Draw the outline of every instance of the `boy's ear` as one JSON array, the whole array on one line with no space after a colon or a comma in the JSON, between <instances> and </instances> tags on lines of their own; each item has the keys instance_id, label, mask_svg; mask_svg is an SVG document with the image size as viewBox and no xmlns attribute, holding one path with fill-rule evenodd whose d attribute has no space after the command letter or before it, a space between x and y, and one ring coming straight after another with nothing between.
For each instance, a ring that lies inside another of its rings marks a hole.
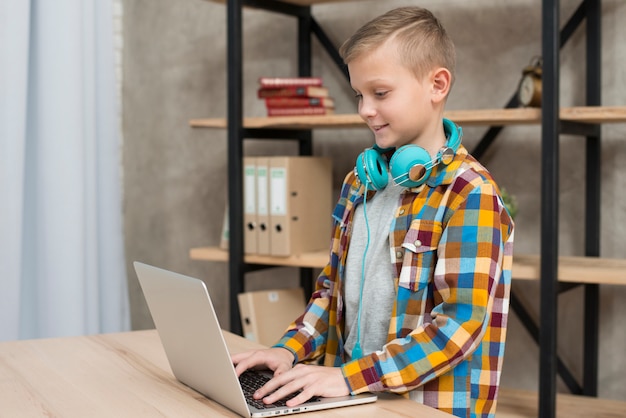
<instances>
[{"instance_id":1,"label":"boy's ear","mask_svg":"<svg viewBox=\"0 0 626 418\"><path fill-rule=\"evenodd\" d=\"M451 74L449 70L445 68L441 67L436 69L432 72L431 82L432 80L432 95L433 101L438 102L445 100L450 90L451 86Z\"/></svg>"}]
</instances>

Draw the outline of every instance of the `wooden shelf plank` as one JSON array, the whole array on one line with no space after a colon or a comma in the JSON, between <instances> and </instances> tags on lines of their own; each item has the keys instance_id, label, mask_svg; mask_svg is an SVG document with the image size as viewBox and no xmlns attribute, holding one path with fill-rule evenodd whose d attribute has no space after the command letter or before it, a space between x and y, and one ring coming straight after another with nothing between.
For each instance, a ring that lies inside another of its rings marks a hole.
<instances>
[{"instance_id":1,"label":"wooden shelf plank","mask_svg":"<svg viewBox=\"0 0 626 418\"><path fill-rule=\"evenodd\" d=\"M537 124L541 122L541 112L539 108L515 108L511 109L488 109L466 110L449 110L444 112L444 116L458 124L464 126L485 126L489 125L498 126L529 124Z\"/></svg>"},{"instance_id":2,"label":"wooden shelf plank","mask_svg":"<svg viewBox=\"0 0 626 418\"><path fill-rule=\"evenodd\" d=\"M326 129L349 128L366 128L365 124L357 114L336 114L332 115L271 117L248 117L243 120L244 128L298 129ZM541 124L541 110L537 108L516 108L510 109L452 110L445 112L444 116L463 126L497 126L531 124ZM611 107L574 107L561 109L561 120L584 123L626 123L626 106L615 106ZM189 122L191 127L200 128L227 129L227 122L225 118L209 118L205 119L193 119Z\"/></svg>"},{"instance_id":3,"label":"wooden shelf plank","mask_svg":"<svg viewBox=\"0 0 626 418\"><path fill-rule=\"evenodd\" d=\"M563 418L615 417L622 416L626 410L626 402L620 401L559 393L556 397L556 418ZM499 391L496 417L501 418L536 418L538 415L538 396L536 392L501 387Z\"/></svg>"},{"instance_id":4,"label":"wooden shelf plank","mask_svg":"<svg viewBox=\"0 0 626 418\"><path fill-rule=\"evenodd\" d=\"M574 256L560 256L558 264L558 279L563 282L597 284L626 285L626 259L601 258ZM513 279L537 280L540 275L540 257L537 255L514 255L513 270Z\"/></svg>"},{"instance_id":5,"label":"wooden shelf plank","mask_svg":"<svg viewBox=\"0 0 626 418\"><path fill-rule=\"evenodd\" d=\"M328 250L322 250L318 252L306 253L296 256L282 257L278 257L250 254L244 255L244 261L249 264L271 265L295 267L323 268L326 264L328 260ZM228 262L228 252L217 247L201 247L190 249L190 258L194 260Z\"/></svg>"},{"instance_id":6,"label":"wooden shelf plank","mask_svg":"<svg viewBox=\"0 0 626 418\"><path fill-rule=\"evenodd\" d=\"M585 257L561 256L559 260L559 281L575 283L626 285L626 259L597 258ZM253 264L300 267L323 268L328 261L328 253L326 249L318 252L306 253L298 256L280 257L253 255L244 255L244 262ZM513 260L513 278L517 280L538 280L540 275L540 257L536 255L516 254ZM194 260L213 261L224 262L228 261L228 252L217 247L203 247L190 249L190 258Z\"/></svg>"},{"instance_id":7,"label":"wooden shelf plank","mask_svg":"<svg viewBox=\"0 0 626 418\"><path fill-rule=\"evenodd\" d=\"M358 114L335 114L331 115L268 117L248 117L243 120L244 127L251 128L296 129L326 129L349 128L366 128L365 124ZM472 110L452 110L445 113L446 117L464 126L473 125L503 125L526 124L539 124L541 116L540 110L535 108L521 108L517 109L494 109ZM193 119L189 122L191 127L198 128L226 129L227 123L226 118L210 118L206 119Z\"/></svg>"},{"instance_id":8,"label":"wooden shelf plank","mask_svg":"<svg viewBox=\"0 0 626 418\"><path fill-rule=\"evenodd\" d=\"M317 4L332 3L336 3L348 1L355 1L353 0L281 0L282 2L302 6L312 6ZM212 2L225 4L225 0L209 0Z\"/></svg>"},{"instance_id":9,"label":"wooden shelf plank","mask_svg":"<svg viewBox=\"0 0 626 418\"><path fill-rule=\"evenodd\" d=\"M244 117L243 124L245 128L261 128L284 129L304 129L345 128L362 128L367 127L357 114L334 114L335 115L303 116L257 117ZM208 128L227 129L227 121L223 118L210 118L208 119L194 119L190 121L191 127L198 128Z\"/></svg>"},{"instance_id":10,"label":"wooden shelf plank","mask_svg":"<svg viewBox=\"0 0 626 418\"><path fill-rule=\"evenodd\" d=\"M598 106L596 107L573 107L561 109L560 116L562 120L585 123L622 123L626 122L626 106Z\"/></svg>"}]
</instances>

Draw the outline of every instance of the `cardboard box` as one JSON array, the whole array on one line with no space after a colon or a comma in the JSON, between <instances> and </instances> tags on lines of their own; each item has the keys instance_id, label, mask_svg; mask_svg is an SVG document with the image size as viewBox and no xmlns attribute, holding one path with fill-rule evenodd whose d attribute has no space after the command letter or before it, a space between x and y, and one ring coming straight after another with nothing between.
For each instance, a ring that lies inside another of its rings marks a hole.
<instances>
[{"instance_id":1,"label":"cardboard box","mask_svg":"<svg viewBox=\"0 0 626 418\"><path fill-rule=\"evenodd\" d=\"M238 300L244 338L269 346L275 344L282 336L289 325L303 313L306 305L302 287L291 289L269 290L242 293L238 295Z\"/></svg>"}]
</instances>

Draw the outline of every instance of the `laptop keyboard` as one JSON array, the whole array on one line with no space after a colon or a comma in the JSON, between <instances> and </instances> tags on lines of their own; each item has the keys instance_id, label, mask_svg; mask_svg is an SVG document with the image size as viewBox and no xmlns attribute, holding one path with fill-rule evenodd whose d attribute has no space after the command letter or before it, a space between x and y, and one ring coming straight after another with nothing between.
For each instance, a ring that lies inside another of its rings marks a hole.
<instances>
[{"instance_id":1,"label":"laptop keyboard","mask_svg":"<svg viewBox=\"0 0 626 418\"><path fill-rule=\"evenodd\" d=\"M294 393L282 399L277 401L273 404L266 404L261 400L257 400L253 398L253 394L268 381L271 380L269 376L254 371L248 370L240 375L239 380L245 397L248 404L259 409L265 409L286 406L286 402L296 396L299 393ZM319 400L319 398L315 397L306 402L315 402Z\"/></svg>"}]
</instances>

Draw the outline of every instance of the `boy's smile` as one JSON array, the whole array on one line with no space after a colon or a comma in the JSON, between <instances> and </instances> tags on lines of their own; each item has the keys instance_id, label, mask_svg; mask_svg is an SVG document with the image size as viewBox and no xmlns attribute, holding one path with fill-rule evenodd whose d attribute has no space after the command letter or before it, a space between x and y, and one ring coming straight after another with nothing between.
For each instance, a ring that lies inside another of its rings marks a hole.
<instances>
[{"instance_id":1,"label":"boy's smile","mask_svg":"<svg viewBox=\"0 0 626 418\"><path fill-rule=\"evenodd\" d=\"M351 61L348 66L352 86L356 93L359 114L374 134L376 143L381 148L398 147L411 143L426 148L433 156L445 142L442 124L442 112L437 104L435 89L431 81L432 72L420 80L401 60L393 38L370 52L365 53Z\"/></svg>"},{"instance_id":2,"label":"boy's smile","mask_svg":"<svg viewBox=\"0 0 626 418\"><path fill-rule=\"evenodd\" d=\"M389 125L387 124L383 125L374 125L369 127L376 133L378 132L387 126Z\"/></svg>"}]
</instances>

